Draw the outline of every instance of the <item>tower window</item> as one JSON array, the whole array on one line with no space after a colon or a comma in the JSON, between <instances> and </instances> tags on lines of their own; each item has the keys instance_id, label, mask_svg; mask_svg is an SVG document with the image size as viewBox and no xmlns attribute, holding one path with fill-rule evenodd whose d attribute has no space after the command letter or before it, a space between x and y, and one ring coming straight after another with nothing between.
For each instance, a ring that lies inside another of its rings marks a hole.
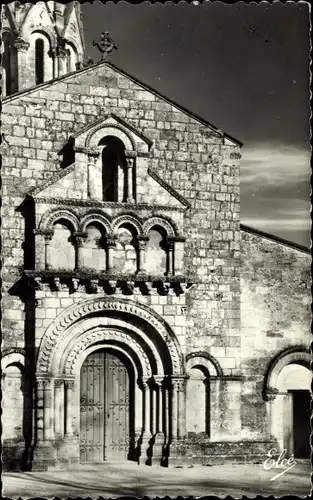
<instances>
[{"instance_id":1,"label":"tower window","mask_svg":"<svg viewBox=\"0 0 313 500\"><path fill-rule=\"evenodd\" d=\"M44 79L44 41L41 39L37 39L35 43L35 66L36 84L38 84L43 83Z\"/></svg>"}]
</instances>

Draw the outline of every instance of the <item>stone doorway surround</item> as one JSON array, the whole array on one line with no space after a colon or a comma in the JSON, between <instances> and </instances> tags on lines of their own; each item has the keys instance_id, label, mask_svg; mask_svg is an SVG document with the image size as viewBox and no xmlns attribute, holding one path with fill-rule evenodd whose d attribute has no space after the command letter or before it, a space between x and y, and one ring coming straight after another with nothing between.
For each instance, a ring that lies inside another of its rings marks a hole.
<instances>
[{"instance_id":1,"label":"stone doorway surround","mask_svg":"<svg viewBox=\"0 0 313 500\"><path fill-rule=\"evenodd\" d=\"M35 427L36 431L33 466L33 470L40 470L56 466L67 466L76 464L80 461L79 440L80 379L81 366L88 355L99 349L111 348L119 351L131 362L135 375L135 423L136 451L135 458L139 463L166 465L172 444L186 436L185 398L186 390L186 378L183 359L178 340L172 330L160 316L148 307L132 300L104 296L87 299L64 310L47 329L40 343L36 367L37 407Z\"/></svg>"},{"instance_id":2,"label":"stone doorway surround","mask_svg":"<svg viewBox=\"0 0 313 500\"><path fill-rule=\"evenodd\" d=\"M303 346L295 346L281 352L271 361L265 377L263 395L264 398L267 403L268 427L268 436L275 439L279 446L280 450L286 449L288 456L295 452L294 434L293 409L293 390L310 390L311 382L311 374L310 370L311 356L308 350Z\"/></svg>"}]
</instances>

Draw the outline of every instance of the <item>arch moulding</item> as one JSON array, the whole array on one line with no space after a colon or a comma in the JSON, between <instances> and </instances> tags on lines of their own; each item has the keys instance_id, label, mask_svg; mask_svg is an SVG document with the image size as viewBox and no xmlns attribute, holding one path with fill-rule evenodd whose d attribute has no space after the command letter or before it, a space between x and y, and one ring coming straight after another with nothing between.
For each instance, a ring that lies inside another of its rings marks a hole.
<instances>
[{"instance_id":1,"label":"arch moulding","mask_svg":"<svg viewBox=\"0 0 313 500\"><path fill-rule=\"evenodd\" d=\"M118 138L122 141L124 145L126 150L134 151L136 150L136 146L135 142L131 136L127 133L123 127L118 124L108 122L100 124L94 127L88 134L85 141L85 147L90 148L97 147L99 142L103 137L108 136L114 136Z\"/></svg>"},{"instance_id":2,"label":"arch moulding","mask_svg":"<svg viewBox=\"0 0 313 500\"><path fill-rule=\"evenodd\" d=\"M71 223L73 227L74 231L79 232L80 228L80 224L79 219L77 215L73 210L67 209L55 209L52 211L48 211L42 218L39 224L39 229L44 231L49 230L53 230L53 225L56 221L60 219L64 219Z\"/></svg>"},{"instance_id":3,"label":"arch moulding","mask_svg":"<svg viewBox=\"0 0 313 500\"><path fill-rule=\"evenodd\" d=\"M143 370L149 371L151 368L158 373L162 373L164 364L156 347L147 334L135 326L130 324L123 320L113 317L99 316L84 318L67 329L60 335L54 347L54 352L51 358L51 365L48 366L48 371L54 373L58 372L72 375L74 365L76 361L86 349L95 344L108 341L125 346L126 350L131 349L142 362Z\"/></svg>"},{"instance_id":4,"label":"arch moulding","mask_svg":"<svg viewBox=\"0 0 313 500\"><path fill-rule=\"evenodd\" d=\"M156 334L156 338L161 337L162 341L166 344L171 360L173 374L184 374L184 368L183 358L179 343L174 333L167 323L155 312L147 306L129 299L113 299L104 295L103 297L87 299L78 304L75 304L65 309L53 322L47 329L41 341L37 361L37 374L47 374L52 366L52 360L56 346L62 343L62 337L67 337L70 327L77 324L79 330L83 335L85 330L81 330L80 320L89 316L106 312L116 315L116 313L131 315L136 324L136 319L154 330ZM92 337L86 340L86 345L92 341ZM97 341L101 341L100 337Z\"/></svg>"},{"instance_id":5,"label":"arch moulding","mask_svg":"<svg viewBox=\"0 0 313 500\"><path fill-rule=\"evenodd\" d=\"M210 354L206 352L200 351L198 352L191 353L186 356L186 370L191 369L196 366L201 366L206 369L210 376L223 377L223 372L221 367L218 361Z\"/></svg>"},{"instance_id":6,"label":"arch moulding","mask_svg":"<svg viewBox=\"0 0 313 500\"><path fill-rule=\"evenodd\" d=\"M280 353L270 362L269 366L265 375L263 393L263 397L266 401L270 401L274 400L278 391L277 387L277 383L278 377L282 369L286 366L292 363L300 364L310 369L310 365L312 361L312 358L308 350L303 346L295 346L286 350L285 350Z\"/></svg>"}]
</instances>

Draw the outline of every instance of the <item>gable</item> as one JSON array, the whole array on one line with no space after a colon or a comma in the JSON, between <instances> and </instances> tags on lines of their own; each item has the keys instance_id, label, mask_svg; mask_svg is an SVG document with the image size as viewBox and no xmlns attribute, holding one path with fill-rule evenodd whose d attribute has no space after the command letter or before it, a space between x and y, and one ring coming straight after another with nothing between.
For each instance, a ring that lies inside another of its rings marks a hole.
<instances>
[{"instance_id":1,"label":"gable","mask_svg":"<svg viewBox=\"0 0 313 500\"><path fill-rule=\"evenodd\" d=\"M47 82L28 90L22 91L5 99L6 102L15 100L24 94L30 94L35 95L39 92L43 92L45 97L49 90L58 92L59 85L63 89L65 85L79 85L88 86L90 95L98 97L110 97L114 108L118 110L119 104L116 98L118 94L118 89L114 88L114 82L118 81L122 82L123 95L121 99L125 101L133 100L128 90L135 93L134 99L147 104L147 109L149 109L148 103L155 102L159 104L158 110L165 113L168 112L172 114L171 118L183 123L196 123L201 126L203 130L209 131L212 136L218 139L222 139L223 143L227 140L229 145L242 147L242 143L200 117L156 91L156 90L139 81L116 66L106 61L102 61L93 65L57 79L53 81ZM112 83L111 92L108 92L108 86ZM136 116L136 108L133 112L134 119Z\"/></svg>"},{"instance_id":2,"label":"gable","mask_svg":"<svg viewBox=\"0 0 313 500\"><path fill-rule=\"evenodd\" d=\"M37 30L42 30L46 32L52 39L55 32L55 24L51 13L46 3L47 2L38 2L30 8L25 17L20 28L20 36L26 41L28 41L29 36L32 31Z\"/></svg>"},{"instance_id":3,"label":"gable","mask_svg":"<svg viewBox=\"0 0 313 500\"><path fill-rule=\"evenodd\" d=\"M77 49L77 41L78 39L80 44L83 48L85 51L84 41L84 37L82 32L80 20L79 20L77 11L75 7L74 2L70 2L67 6L65 10L64 25L61 35L64 38L74 45Z\"/></svg>"}]
</instances>

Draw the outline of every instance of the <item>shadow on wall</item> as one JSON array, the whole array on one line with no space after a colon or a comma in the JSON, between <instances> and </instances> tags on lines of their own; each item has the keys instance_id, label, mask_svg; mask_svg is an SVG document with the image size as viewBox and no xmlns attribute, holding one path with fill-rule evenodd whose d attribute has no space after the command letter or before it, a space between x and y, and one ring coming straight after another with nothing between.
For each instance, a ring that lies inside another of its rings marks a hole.
<instances>
[{"instance_id":1,"label":"shadow on wall","mask_svg":"<svg viewBox=\"0 0 313 500\"><path fill-rule=\"evenodd\" d=\"M4 470L28 470L29 455L28 451L31 444L32 437L31 433L32 425L32 414L31 383L29 377L25 376L25 371L23 366L19 363L12 363L4 369L2 381L2 462Z\"/></svg>"}]
</instances>

